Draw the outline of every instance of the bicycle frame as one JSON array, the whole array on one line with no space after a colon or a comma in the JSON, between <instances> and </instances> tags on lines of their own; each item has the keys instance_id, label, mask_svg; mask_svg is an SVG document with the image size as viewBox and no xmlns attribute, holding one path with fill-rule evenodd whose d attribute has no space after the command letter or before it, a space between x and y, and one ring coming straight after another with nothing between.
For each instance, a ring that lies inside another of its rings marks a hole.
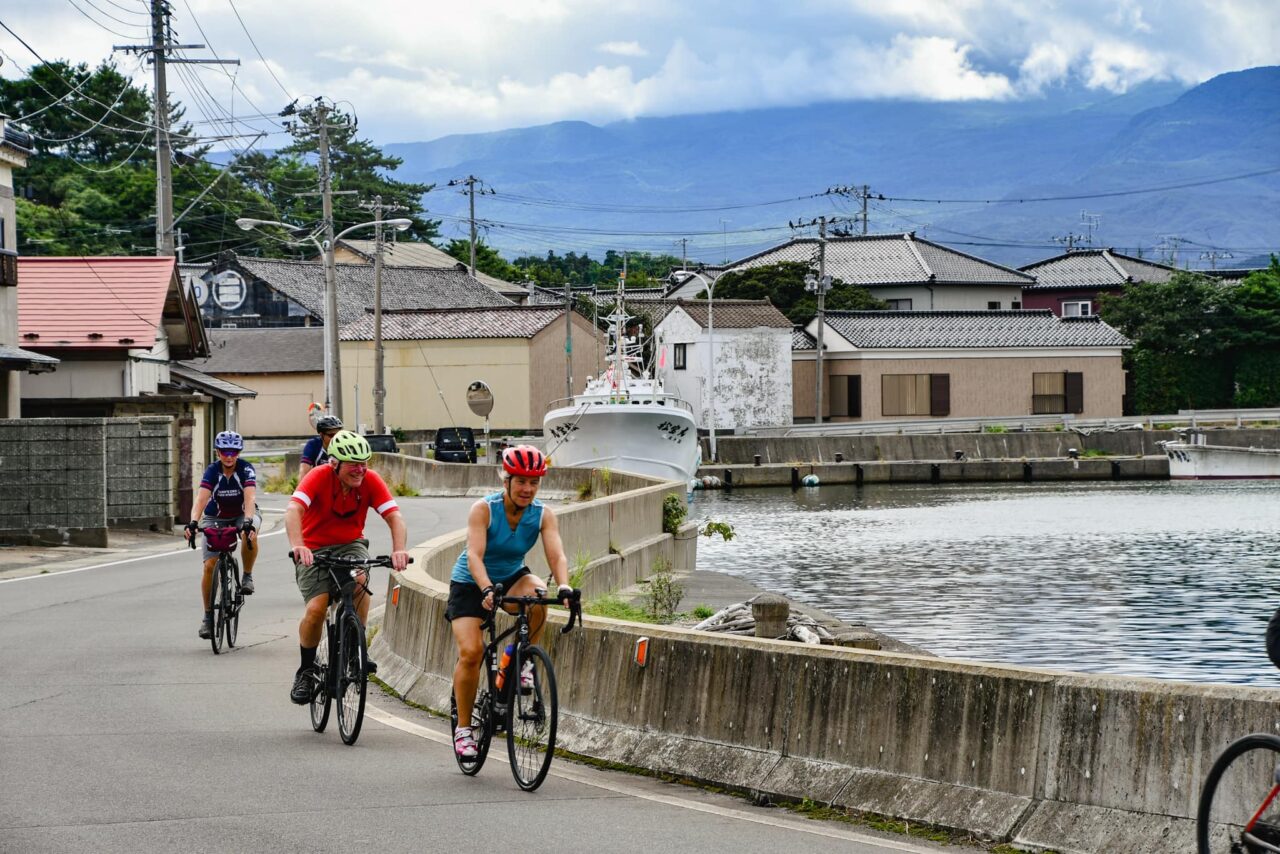
<instances>
[{"instance_id":1,"label":"bicycle frame","mask_svg":"<svg viewBox=\"0 0 1280 854\"><path fill-rule=\"evenodd\" d=\"M498 584L494 586L494 611L480 628L490 636L484 650L485 671L487 675L486 683L495 704L495 711L501 714L510 695L513 673L505 675L503 688L499 692L496 682L499 670L499 649L506 638L516 635L516 647L527 647L530 643L529 609L534 606L563 605L562 600L555 598L546 598L546 590L538 589L543 595L531 597L511 597L503 595L503 586ZM560 634L568 633L581 618L580 603L580 591L575 590L570 599L570 618ZM509 614L515 619L515 624L498 634L497 625L498 608L512 604L519 610L514 614ZM514 654L508 664L508 670L513 668L519 656Z\"/></svg>"}]
</instances>

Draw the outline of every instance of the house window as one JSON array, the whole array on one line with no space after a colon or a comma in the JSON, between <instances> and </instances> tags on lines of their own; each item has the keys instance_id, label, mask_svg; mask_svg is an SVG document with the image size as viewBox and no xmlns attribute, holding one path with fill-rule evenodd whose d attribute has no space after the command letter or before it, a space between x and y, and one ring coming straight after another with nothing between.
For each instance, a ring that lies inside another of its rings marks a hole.
<instances>
[{"instance_id":1,"label":"house window","mask_svg":"<svg viewBox=\"0 0 1280 854\"><path fill-rule=\"evenodd\" d=\"M861 393L861 379L860 375L851 375L846 377L847 382L846 399L846 415L849 417L858 418L862 418Z\"/></svg>"},{"instance_id":2,"label":"house window","mask_svg":"<svg viewBox=\"0 0 1280 854\"><path fill-rule=\"evenodd\" d=\"M1001 310L1003 304L999 301L988 301L987 306L988 310Z\"/></svg>"},{"instance_id":3,"label":"house window","mask_svg":"<svg viewBox=\"0 0 1280 854\"><path fill-rule=\"evenodd\" d=\"M678 343L673 345L673 370L685 370L687 366L687 345L684 343Z\"/></svg>"},{"instance_id":4,"label":"house window","mask_svg":"<svg viewBox=\"0 0 1280 854\"><path fill-rule=\"evenodd\" d=\"M888 310L899 311L912 311L912 299L889 299L885 301L888 305Z\"/></svg>"},{"instance_id":5,"label":"house window","mask_svg":"<svg viewBox=\"0 0 1280 854\"><path fill-rule=\"evenodd\" d=\"M1067 317L1087 317L1093 315L1092 302L1088 300L1080 301L1064 301L1062 304L1062 316Z\"/></svg>"},{"instance_id":6,"label":"house window","mask_svg":"<svg viewBox=\"0 0 1280 854\"><path fill-rule=\"evenodd\" d=\"M1083 412L1083 375L1079 372L1038 372L1033 374L1033 393L1032 408L1033 414L1078 414Z\"/></svg>"},{"instance_id":7,"label":"house window","mask_svg":"<svg viewBox=\"0 0 1280 854\"><path fill-rule=\"evenodd\" d=\"M1011 310L1021 310L1022 305L1021 301L1015 301L1017 300L1011 302Z\"/></svg>"},{"instance_id":8,"label":"house window","mask_svg":"<svg viewBox=\"0 0 1280 854\"><path fill-rule=\"evenodd\" d=\"M886 375L882 377L882 414L886 416L928 416L941 417L949 415L949 374L907 374L903 375Z\"/></svg>"}]
</instances>

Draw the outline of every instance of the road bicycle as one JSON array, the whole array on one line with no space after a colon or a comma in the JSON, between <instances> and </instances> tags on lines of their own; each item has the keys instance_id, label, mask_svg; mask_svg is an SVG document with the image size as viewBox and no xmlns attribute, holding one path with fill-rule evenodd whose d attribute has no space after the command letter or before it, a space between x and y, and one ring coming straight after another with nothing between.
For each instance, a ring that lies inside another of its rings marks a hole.
<instances>
[{"instance_id":1,"label":"road bicycle","mask_svg":"<svg viewBox=\"0 0 1280 854\"><path fill-rule=\"evenodd\" d=\"M239 614L245 600L241 590L240 567L233 553L237 547L240 531L239 527L226 525L195 529L204 535L210 551L218 553L210 594L210 607L214 620L210 641L215 654L221 654L224 638L228 649L234 648L237 636ZM191 548L196 549L197 538L193 535L190 539Z\"/></svg>"},{"instance_id":2,"label":"road bicycle","mask_svg":"<svg viewBox=\"0 0 1280 854\"><path fill-rule=\"evenodd\" d=\"M1280 769L1280 737L1264 733L1248 735L1230 744L1217 759L1208 774L1201 793L1196 824L1198 854L1261 854L1280 851Z\"/></svg>"},{"instance_id":3,"label":"road bicycle","mask_svg":"<svg viewBox=\"0 0 1280 854\"><path fill-rule=\"evenodd\" d=\"M537 790L545 778L554 752L558 718L558 697L554 670L547 652L530 642L528 608L537 605L560 605L561 599L546 598L547 590L539 589L537 596L523 597L502 596L502 585L494 585L495 610L481 627L490 637L484 651L485 678L473 707L472 727L477 749L475 757L454 756L464 774L475 775L484 764L494 733L505 729L511 769L518 786L525 791ZM569 620L560 633L568 633L581 619L581 590L574 589L569 596ZM507 605L515 606L514 625L498 634L495 618L498 608ZM451 693L451 731L455 734L459 724L456 695ZM504 649L501 643L513 634L516 640Z\"/></svg>"},{"instance_id":4,"label":"road bicycle","mask_svg":"<svg viewBox=\"0 0 1280 854\"><path fill-rule=\"evenodd\" d=\"M365 709L369 668L365 632L354 605L354 594L357 588L370 595L367 570L373 567L392 567L390 556L364 558L315 554L314 559L316 566L327 571L340 596L330 598L311 676L313 681L309 706L311 723L315 732L323 732L327 726L333 701L336 697L339 734L344 744L353 745L359 736Z\"/></svg>"}]
</instances>

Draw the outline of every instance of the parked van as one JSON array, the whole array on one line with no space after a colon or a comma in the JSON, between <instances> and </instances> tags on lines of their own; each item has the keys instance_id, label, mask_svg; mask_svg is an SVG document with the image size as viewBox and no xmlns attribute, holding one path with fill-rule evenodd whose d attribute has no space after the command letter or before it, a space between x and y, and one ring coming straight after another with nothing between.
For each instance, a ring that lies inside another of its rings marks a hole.
<instances>
[{"instance_id":1,"label":"parked van","mask_svg":"<svg viewBox=\"0 0 1280 854\"><path fill-rule=\"evenodd\" d=\"M436 430L434 442L435 459L439 461L473 463L477 463L477 451L474 431L468 427L443 427Z\"/></svg>"}]
</instances>

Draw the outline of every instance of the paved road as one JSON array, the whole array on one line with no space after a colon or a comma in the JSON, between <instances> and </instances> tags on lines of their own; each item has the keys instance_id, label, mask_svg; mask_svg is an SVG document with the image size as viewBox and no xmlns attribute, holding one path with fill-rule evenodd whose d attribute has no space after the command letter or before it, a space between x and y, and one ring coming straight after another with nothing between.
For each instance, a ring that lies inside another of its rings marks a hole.
<instances>
[{"instance_id":1,"label":"paved road","mask_svg":"<svg viewBox=\"0 0 1280 854\"><path fill-rule=\"evenodd\" d=\"M0 582L0 852L91 851L455 851L506 844L523 851L885 852L938 850L901 838L876 838L838 824L815 822L689 788L556 761L545 785L533 795L519 792L502 762L492 760L476 779L458 773L447 744L447 724L383 697L374 698L357 746L342 746L333 723L324 735L312 732L305 711L286 697L297 661L296 623L301 609L283 533L264 536L256 590L241 615L239 648L218 657L195 635L199 619L197 554L169 551L106 565ZM403 499L413 543L462 526L470 499ZM385 525L369 520L375 554L388 547ZM524 835L523 844L484 837L514 832ZM267 508L283 506L280 497L267 496Z\"/></svg>"}]
</instances>

